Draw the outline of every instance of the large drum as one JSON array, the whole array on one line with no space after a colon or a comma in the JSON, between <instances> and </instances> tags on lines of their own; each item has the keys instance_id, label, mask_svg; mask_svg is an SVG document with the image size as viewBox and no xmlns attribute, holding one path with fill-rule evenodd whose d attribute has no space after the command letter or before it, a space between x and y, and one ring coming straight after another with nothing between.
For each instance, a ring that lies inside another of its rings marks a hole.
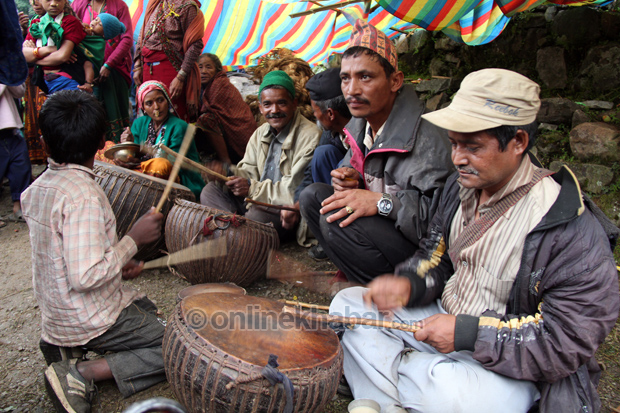
<instances>
[{"instance_id":1,"label":"large drum","mask_svg":"<svg viewBox=\"0 0 620 413\"><path fill-rule=\"evenodd\" d=\"M152 207L156 206L166 186L167 181L114 165L96 161L94 171L97 175L96 180L103 189L112 207L117 223L117 233L120 239L128 232L134 223ZM161 211L166 216L170 210L176 198L188 199L193 201L195 197L187 187L179 184L174 184L170 194ZM165 239L163 233L161 237L157 242L141 247L135 257L139 260L149 260L161 255L161 250L165 250Z\"/></svg>"},{"instance_id":2,"label":"large drum","mask_svg":"<svg viewBox=\"0 0 620 413\"><path fill-rule=\"evenodd\" d=\"M180 302L168 321L163 341L163 354L167 379L177 398L190 412L283 412L287 401L285 386L279 383L272 384L263 375L263 369L272 354L278 357L278 371L288 377L293 387L292 398L293 412L320 412L336 393L342 371L343 354L336 334L327 326L317 325L282 312L283 303L256 297L233 294L207 293L189 296Z\"/></svg>"},{"instance_id":3,"label":"large drum","mask_svg":"<svg viewBox=\"0 0 620 413\"><path fill-rule=\"evenodd\" d=\"M253 221L242 216L238 216L181 199L177 199L166 221L165 237L168 250L171 253L187 248L198 243L222 237L226 238L227 255L205 259L199 259L176 265L178 272L193 284L231 282L243 287L248 286L260 277L266 275L271 253L280 246L278 236L273 226Z\"/></svg>"},{"instance_id":4,"label":"large drum","mask_svg":"<svg viewBox=\"0 0 620 413\"><path fill-rule=\"evenodd\" d=\"M177 303L183 299L192 295L207 293L220 293L235 294L246 295L246 290L232 283L206 283L204 284L198 284L187 287L181 290L178 294L177 299Z\"/></svg>"}]
</instances>

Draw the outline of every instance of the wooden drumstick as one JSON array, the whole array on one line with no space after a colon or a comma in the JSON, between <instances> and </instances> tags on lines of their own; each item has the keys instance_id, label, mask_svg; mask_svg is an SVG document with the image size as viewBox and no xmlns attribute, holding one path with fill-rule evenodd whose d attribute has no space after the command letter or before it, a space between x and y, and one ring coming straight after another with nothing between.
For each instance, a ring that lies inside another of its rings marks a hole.
<instances>
[{"instance_id":1,"label":"wooden drumstick","mask_svg":"<svg viewBox=\"0 0 620 413\"><path fill-rule=\"evenodd\" d=\"M300 212L296 209L291 207L275 205L254 200L246 197L244 200L247 203L251 203L257 205L276 209L280 210L284 210L296 212Z\"/></svg>"},{"instance_id":2,"label":"wooden drumstick","mask_svg":"<svg viewBox=\"0 0 620 413\"><path fill-rule=\"evenodd\" d=\"M183 162L218 179L225 181L229 181L231 178L218 173L208 168L203 165L188 158L183 156L181 157L175 152L166 146L162 144L158 145L163 151L177 159L181 158Z\"/></svg>"},{"instance_id":3,"label":"wooden drumstick","mask_svg":"<svg viewBox=\"0 0 620 413\"><path fill-rule=\"evenodd\" d=\"M308 308L313 309L321 310L325 311L329 311L329 306L318 305L301 302L297 301L285 300L285 304L290 305Z\"/></svg>"},{"instance_id":4,"label":"wooden drumstick","mask_svg":"<svg viewBox=\"0 0 620 413\"><path fill-rule=\"evenodd\" d=\"M182 160L184 156L187 152L190 146L195 134L195 125L189 124L186 130L179 152L179 156L176 160L174 164L164 191L155 209L155 213L160 212L167 198L178 175L181 166L183 162Z\"/></svg>"},{"instance_id":5,"label":"wooden drumstick","mask_svg":"<svg viewBox=\"0 0 620 413\"><path fill-rule=\"evenodd\" d=\"M166 256L155 259L144 264L143 269L149 269L175 265L186 262L226 255L227 251L226 239L220 236L219 238L205 241L176 252Z\"/></svg>"},{"instance_id":6,"label":"wooden drumstick","mask_svg":"<svg viewBox=\"0 0 620 413\"><path fill-rule=\"evenodd\" d=\"M418 326L395 322L382 321L356 317L348 317L325 314L320 314L307 311L301 311L291 307L283 306L283 312L293 314L313 321L317 321L323 323L331 323L329 322L357 325L363 325L400 330L408 332L415 332L421 328Z\"/></svg>"}]
</instances>

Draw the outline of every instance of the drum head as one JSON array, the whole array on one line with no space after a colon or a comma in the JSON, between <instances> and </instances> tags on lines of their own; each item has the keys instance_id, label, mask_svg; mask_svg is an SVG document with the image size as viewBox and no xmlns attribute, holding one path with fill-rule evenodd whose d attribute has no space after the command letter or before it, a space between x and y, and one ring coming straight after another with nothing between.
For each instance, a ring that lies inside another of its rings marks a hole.
<instances>
[{"instance_id":1,"label":"drum head","mask_svg":"<svg viewBox=\"0 0 620 413\"><path fill-rule=\"evenodd\" d=\"M178 293L178 300L180 301L185 298L194 295L204 293L224 293L231 294L246 295L246 291L244 288L240 287L233 283L205 283L190 286L183 289Z\"/></svg>"},{"instance_id":2,"label":"drum head","mask_svg":"<svg viewBox=\"0 0 620 413\"><path fill-rule=\"evenodd\" d=\"M282 312L283 303L259 297L218 293L204 293L190 296L182 300L180 304L183 317L186 323L203 339L227 354L254 365L265 366L271 353L277 356L281 371L307 368L333 363L338 354L340 343L335 333L326 325L298 318L291 314Z\"/></svg>"}]
</instances>

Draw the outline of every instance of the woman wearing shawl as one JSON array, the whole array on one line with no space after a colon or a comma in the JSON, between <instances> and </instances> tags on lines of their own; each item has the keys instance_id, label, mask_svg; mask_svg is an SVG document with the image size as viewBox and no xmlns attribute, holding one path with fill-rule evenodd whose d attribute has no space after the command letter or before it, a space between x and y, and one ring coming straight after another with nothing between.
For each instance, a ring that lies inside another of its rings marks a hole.
<instances>
[{"instance_id":1,"label":"woman wearing shawl","mask_svg":"<svg viewBox=\"0 0 620 413\"><path fill-rule=\"evenodd\" d=\"M137 105L148 115L135 119L130 131L128 127L121 136L121 142L133 142L143 145L154 146L162 143L177 153L180 149L188 124L176 116L168 90L163 83L156 81L147 81L138 88L136 95ZM141 168L142 172L165 179L169 176L171 169L171 163L165 158L153 157L148 155L142 159ZM205 184L200 175L187 169L181 169L179 173L181 184L187 187L196 195L196 199L199 199L201 191ZM195 143L192 142L186 155L189 159L200 162Z\"/></svg>"},{"instance_id":2,"label":"woman wearing shawl","mask_svg":"<svg viewBox=\"0 0 620 413\"><path fill-rule=\"evenodd\" d=\"M131 49L133 45L133 31L131 17L126 3L121 0L76 0L71 4L77 16L84 23L89 25L101 14L106 13L117 18L125 27L126 31L119 36L114 37L106 42L104 56L103 65L97 74L100 93L110 124L110 128L107 132L106 139L119 143L121 133L129 124L129 89L131 82Z\"/></svg>"},{"instance_id":3,"label":"woman wearing shawl","mask_svg":"<svg viewBox=\"0 0 620 413\"><path fill-rule=\"evenodd\" d=\"M199 109L200 78L196 62L203 48L202 38L204 34L204 16L200 9L200 3L193 0L153 0L148 3L140 36L137 43L133 78L136 86L148 80L159 80L170 88L170 96L180 118L186 121L193 120L197 117Z\"/></svg>"},{"instance_id":4,"label":"woman wearing shawl","mask_svg":"<svg viewBox=\"0 0 620 413\"><path fill-rule=\"evenodd\" d=\"M257 125L249 107L245 102L237 89L232 85L223 69L219 59L215 54L206 53L201 55L198 62L201 78L201 84L203 89L201 114L196 125L204 131L208 142L215 152L219 160L226 163L237 163L243 158L247 144L253 132L257 129Z\"/></svg>"}]
</instances>

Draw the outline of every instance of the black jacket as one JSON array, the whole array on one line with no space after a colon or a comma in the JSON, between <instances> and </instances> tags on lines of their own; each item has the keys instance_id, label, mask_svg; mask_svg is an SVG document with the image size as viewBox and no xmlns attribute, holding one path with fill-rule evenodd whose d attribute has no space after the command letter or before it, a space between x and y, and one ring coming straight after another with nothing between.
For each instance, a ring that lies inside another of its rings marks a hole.
<instances>
[{"instance_id":1,"label":"black jacket","mask_svg":"<svg viewBox=\"0 0 620 413\"><path fill-rule=\"evenodd\" d=\"M513 285L505 315L488 310L479 317L457 315L455 334L455 350L472 350L474 358L489 370L512 378L536 382L541 393L540 412L594 412L600 410L601 405L596 389L600 375L600 370L594 356L597 349L614 326L620 305L617 274L610 245L618 236L618 229L606 222L603 214L593 205L586 206L575 177L569 169L565 168L551 176L562 186L557 200L538 225L526 237L520 268ZM430 225L427 238L420 243L421 247L413 257L398 266L397 272L410 278L412 290L409 306L423 306L440 297L447 281L455 271L445 248L449 244L450 226L455 213L460 206L458 176L456 172L448 179L437 211ZM603 226L612 230L606 235Z\"/></svg>"}]
</instances>

